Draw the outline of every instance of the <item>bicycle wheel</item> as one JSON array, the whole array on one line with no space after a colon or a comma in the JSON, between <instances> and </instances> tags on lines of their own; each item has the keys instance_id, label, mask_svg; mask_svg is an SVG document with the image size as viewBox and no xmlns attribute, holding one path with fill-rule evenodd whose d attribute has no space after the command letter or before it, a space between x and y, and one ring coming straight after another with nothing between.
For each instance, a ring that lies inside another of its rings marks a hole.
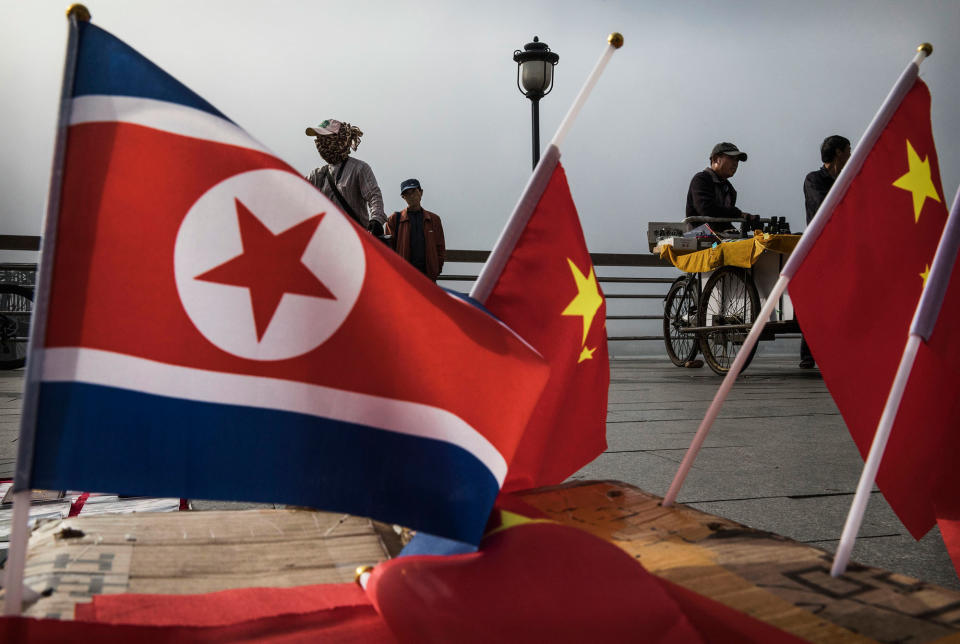
<instances>
[{"instance_id":1,"label":"bicycle wheel","mask_svg":"<svg viewBox=\"0 0 960 644\"><path fill-rule=\"evenodd\" d=\"M0 369L8 370L23 367L26 359L28 334L32 307L33 288L10 284L0 284Z\"/></svg>"},{"instance_id":2,"label":"bicycle wheel","mask_svg":"<svg viewBox=\"0 0 960 644\"><path fill-rule=\"evenodd\" d=\"M696 357L698 350L696 335L682 332L683 328L693 326L696 322L697 312L697 303L699 299L699 284L697 280L689 280L682 276L672 284L664 301L663 335L668 357L676 366L683 366L685 362L692 360Z\"/></svg>"},{"instance_id":3,"label":"bicycle wheel","mask_svg":"<svg viewBox=\"0 0 960 644\"><path fill-rule=\"evenodd\" d=\"M755 285L745 269L728 266L719 269L713 273L705 285L698 314L698 326L704 327L752 324L760 310L759 298ZM721 329L703 332L699 336L699 347L711 369L718 374L726 374L741 348L750 331L746 329ZM755 345L744 365L744 370L752 359L756 350Z\"/></svg>"}]
</instances>

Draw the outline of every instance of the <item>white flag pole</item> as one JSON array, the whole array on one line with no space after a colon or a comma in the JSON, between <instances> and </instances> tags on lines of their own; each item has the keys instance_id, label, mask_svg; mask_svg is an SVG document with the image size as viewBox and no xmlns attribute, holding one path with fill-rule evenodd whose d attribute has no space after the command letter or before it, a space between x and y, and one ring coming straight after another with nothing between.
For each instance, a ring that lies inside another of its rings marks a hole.
<instances>
[{"instance_id":1,"label":"white flag pole","mask_svg":"<svg viewBox=\"0 0 960 644\"><path fill-rule=\"evenodd\" d=\"M568 111L534 171L531 175L506 225L500 235L470 292L470 296L483 304L495 285L520 236L524 230L559 158L559 147L572 125L575 119L613 54L618 49L623 46L623 36L615 32L608 36L608 44Z\"/></svg>"},{"instance_id":2,"label":"white flag pole","mask_svg":"<svg viewBox=\"0 0 960 644\"><path fill-rule=\"evenodd\" d=\"M42 339L45 335L47 306L51 276L57 219L59 212L64 163L78 50L79 22L90 21L90 11L82 4L73 4L67 9L68 33L56 137L41 247L40 263L32 316L27 357L26 382L21 419L20 442L14 483L13 510L8 556L4 569L4 582L5 592L4 615L20 615L24 593L23 583L28 536L29 510L31 494L30 483L42 361Z\"/></svg>"},{"instance_id":3,"label":"white flag pole","mask_svg":"<svg viewBox=\"0 0 960 644\"><path fill-rule=\"evenodd\" d=\"M588 77L560 125L550 144L559 148L570 129L573 122L592 91L614 52L623 46L623 36L615 32L608 36L608 45Z\"/></svg>"},{"instance_id":4,"label":"white flag pole","mask_svg":"<svg viewBox=\"0 0 960 644\"><path fill-rule=\"evenodd\" d=\"M845 572L865 511L886 445L919 347L920 337L913 335L909 335L900 363L883 411L846 520L831 570L831 576L836 577Z\"/></svg>"},{"instance_id":5,"label":"white flag pole","mask_svg":"<svg viewBox=\"0 0 960 644\"><path fill-rule=\"evenodd\" d=\"M669 507L673 505L699 451L730 390L759 337L767 320L769 320L790 278L781 275L769 294L748 335L713 399L694 437L662 502L662 506Z\"/></svg>"},{"instance_id":6,"label":"white flag pole","mask_svg":"<svg viewBox=\"0 0 960 644\"><path fill-rule=\"evenodd\" d=\"M960 189L958 189L947 222L942 233L928 278L913 318L908 339L883 411L846 520L831 571L832 576L836 577L845 573L865 511L885 450L921 341L927 341L932 333L960 247Z\"/></svg>"},{"instance_id":7,"label":"white flag pole","mask_svg":"<svg viewBox=\"0 0 960 644\"><path fill-rule=\"evenodd\" d=\"M751 330L712 401L661 504L667 508L674 504L685 479L743 364L758 340L764 324L770 318L774 305L770 303L777 301L789 282L832 215L835 207L841 200L895 111L916 81L920 63L932 53L932 46L927 42L917 48L917 53L901 74L866 130L863 136L787 262Z\"/></svg>"}]
</instances>

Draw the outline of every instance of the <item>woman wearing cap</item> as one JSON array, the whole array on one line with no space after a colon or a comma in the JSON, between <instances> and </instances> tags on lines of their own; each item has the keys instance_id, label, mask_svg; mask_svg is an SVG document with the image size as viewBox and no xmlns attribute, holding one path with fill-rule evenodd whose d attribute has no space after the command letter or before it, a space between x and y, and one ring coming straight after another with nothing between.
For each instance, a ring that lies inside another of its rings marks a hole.
<instances>
[{"instance_id":1,"label":"woman wearing cap","mask_svg":"<svg viewBox=\"0 0 960 644\"><path fill-rule=\"evenodd\" d=\"M366 162L349 156L358 146L363 133L359 128L329 118L316 126L306 128L306 134L315 138L316 149L328 165L313 170L307 179L327 196L331 201L363 227L377 236L382 236L385 219L382 194L371 168Z\"/></svg>"}]
</instances>

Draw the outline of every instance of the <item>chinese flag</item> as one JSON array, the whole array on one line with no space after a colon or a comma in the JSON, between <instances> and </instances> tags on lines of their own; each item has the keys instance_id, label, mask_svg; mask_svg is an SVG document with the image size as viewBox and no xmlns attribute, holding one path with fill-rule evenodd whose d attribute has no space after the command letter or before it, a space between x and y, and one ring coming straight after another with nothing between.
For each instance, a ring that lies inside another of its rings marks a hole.
<instances>
[{"instance_id":1,"label":"chinese flag","mask_svg":"<svg viewBox=\"0 0 960 644\"><path fill-rule=\"evenodd\" d=\"M531 215L484 304L496 316L538 350L550 364L550 378L525 430L509 468L503 488L504 492L560 483L606 449L605 426L609 369L605 323L605 302L587 250L579 219L556 148L551 145L536 171L549 177Z\"/></svg>"},{"instance_id":2,"label":"chinese flag","mask_svg":"<svg viewBox=\"0 0 960 644\"><path fill-rule=\"evenodd\" d=\"M788 287L808 342L829 389L862 455L866 458L896 372L908 333L947 216L930 119L930 92L924 83L918 79L892 117ZM919 499L929 499L937 484L929 474L937 468L927 420L931 417L921 409L915 409L909 421L894 425L876 482L895 512L916 539L924 535L936 521L932 504ZM947 394L950 403L956 398L956 391ZM956 414L951 423L956 429Z\"/></svg>"}]
</instances>

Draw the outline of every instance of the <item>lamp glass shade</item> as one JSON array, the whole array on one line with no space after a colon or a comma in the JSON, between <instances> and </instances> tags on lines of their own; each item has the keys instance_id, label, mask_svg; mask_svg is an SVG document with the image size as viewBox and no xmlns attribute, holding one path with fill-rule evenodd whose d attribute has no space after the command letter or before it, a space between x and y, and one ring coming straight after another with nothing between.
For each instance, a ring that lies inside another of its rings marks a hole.
<instances>
[{"instance_id":1,"label":"lamp glass shade","mask_svg":"<svg viewBox=\"0 0 960 644\"><path fill-rule=\"evenodd\" d=\"M532 60L521 63L521 85L527 93L538 94L543 94L550 86L552 78L552 71L553 65L543 60Z\"/></svg>"}]
</instances>

